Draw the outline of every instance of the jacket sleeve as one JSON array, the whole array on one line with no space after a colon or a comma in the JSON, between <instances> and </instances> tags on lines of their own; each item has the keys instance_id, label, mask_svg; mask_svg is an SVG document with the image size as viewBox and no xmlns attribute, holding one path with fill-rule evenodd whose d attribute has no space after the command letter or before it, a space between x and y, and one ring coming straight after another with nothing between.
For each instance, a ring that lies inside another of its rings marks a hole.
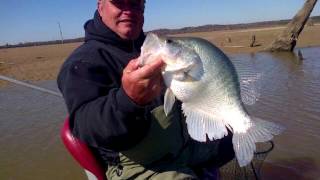
<instances>
[{"instance_id":1,"label":"jacket sleeve","mask_svg":"<svg viewBox=\"0 0 320 180\"><path fill-rule=\"evenodd\" d=\"M94 147L105 147L112 150L118 151L125 150L134 145L144 137L148 130L151 122L145 117L146 107L137 106L126 94L115 78L121 79L111 73L109 67L84 61L76 61L71 63L66 63L62 68L58 77L58 85L63 95L69 112L71 125L74 135L90 145Z\"/></svg>"}]
</instances>

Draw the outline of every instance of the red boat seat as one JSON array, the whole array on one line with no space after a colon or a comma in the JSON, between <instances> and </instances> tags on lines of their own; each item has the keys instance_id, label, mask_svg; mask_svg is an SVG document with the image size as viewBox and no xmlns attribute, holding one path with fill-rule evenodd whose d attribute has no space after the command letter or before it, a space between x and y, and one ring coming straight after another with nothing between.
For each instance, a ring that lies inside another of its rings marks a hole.
<instances>
[{"instance_id":1,"label":"red boat seat","mask_svg":"<svg viewBox=\"0 0 320 180\"><path fill-rule=\"evenodd\" d=\"M72 156L81 166L85 171L87 175L89 180L106 180L105 173L105 169L103 168L90 149L84 142L82 142L74 136L71 132L69 124L69 120L70 119L66 118L62 127L60 135L63 142L66 148Z\"/></svg>"}]
</instances>

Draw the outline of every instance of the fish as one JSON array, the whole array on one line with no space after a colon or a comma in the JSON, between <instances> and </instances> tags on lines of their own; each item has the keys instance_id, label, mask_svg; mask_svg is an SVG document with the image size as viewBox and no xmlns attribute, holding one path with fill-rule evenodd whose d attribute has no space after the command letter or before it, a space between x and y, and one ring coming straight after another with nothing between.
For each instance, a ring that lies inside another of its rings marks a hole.
<instances>
[{"instance_id":1,"label":"fish","mask_svg":"<svg viewBox=\"0 0 320 180\"><path fill-rule=\"evenodd\" d=\"M164 82L167 88L164 97L164 111L167 116L170 113L176 100L180 100L182 104L181 108L183 113L186 118L187 129L191 138L200 142L205 142L220 139L228 135L228 130L233 133L232 140L234 152L240 167L246 166L252 161L256 147L256 143L270 141L275 136L283 132L284 126L249 115L241 94L251 94L249 93L241 93L240 80L234 65L223 51L210 42L204 39L195 37L174 37L162 36L152 33L148 33L144 42L141 48L141 53L139 57L139 65L143 66L151 63L158 58L162 58L165 64L161 70Z\"/></svg>"}]
</instances>

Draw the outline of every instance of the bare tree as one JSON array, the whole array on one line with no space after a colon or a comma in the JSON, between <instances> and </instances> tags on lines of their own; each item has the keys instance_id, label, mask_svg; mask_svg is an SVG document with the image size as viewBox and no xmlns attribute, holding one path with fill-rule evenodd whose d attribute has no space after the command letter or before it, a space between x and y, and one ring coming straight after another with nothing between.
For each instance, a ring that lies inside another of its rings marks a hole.
<instances>
[{"instance_id":1,"label":"bare tree","mask_svg":"<svg viewBox=\"0 0 320 180\"><path fill-rule=\"evenodd\" d=\"M270 45L264 50L271 51L293 51L293 50L296 45L296 41L298 40L299 34L300 34L309 18L310 15L317 1L318 0L306 0L302 9L301 8L298 12L288 24L284 31L273 41L271 45Z\"/></svg>"},{"instance_id":2,"label":"bare tree","mask_svg":"<svg viewBox=\"0 0 320 180\"><path fill-rule=\"evenodd\" d=\"M60 22L58 22L59 29L61 40L61 44L65 43L64 42L63 36L61 28Z\"/></svg>"}]
</instances>

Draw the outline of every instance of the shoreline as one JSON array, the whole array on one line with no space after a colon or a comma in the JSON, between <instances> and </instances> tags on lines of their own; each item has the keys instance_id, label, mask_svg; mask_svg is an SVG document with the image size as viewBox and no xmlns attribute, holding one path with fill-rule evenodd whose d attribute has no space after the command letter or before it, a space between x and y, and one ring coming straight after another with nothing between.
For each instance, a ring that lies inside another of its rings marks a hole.
<instances>
[{"instance_id":1,"label":"shoreline","mask_svg":"<svg viewBox=\"0 0 320 180\"><path fill-rule=\"evenodd\" d=\"M38 46L0 49L0 75L7 76L19 80L33 83L44 80L55 80L61 66L65 60L71 53L75 49L83 43L81 42L78 43L74 43ZM256 28L236 30L229 30L206 32L199 32L171 35L180 37L189 36L198 37L206 39L214 44L227 54L255 53L261 51L274 40L279 33L286 27L284 26L271 26L273 27ZM310 47L315 46L320 46L320 24L315 24L312 26L306 26L299 37L296 48ZM251 40L253 35L255 36L256 42L254 47L250 47ZM0 87L8 86L8 82L0 80Z\"/></svg>"}]
</instances>

